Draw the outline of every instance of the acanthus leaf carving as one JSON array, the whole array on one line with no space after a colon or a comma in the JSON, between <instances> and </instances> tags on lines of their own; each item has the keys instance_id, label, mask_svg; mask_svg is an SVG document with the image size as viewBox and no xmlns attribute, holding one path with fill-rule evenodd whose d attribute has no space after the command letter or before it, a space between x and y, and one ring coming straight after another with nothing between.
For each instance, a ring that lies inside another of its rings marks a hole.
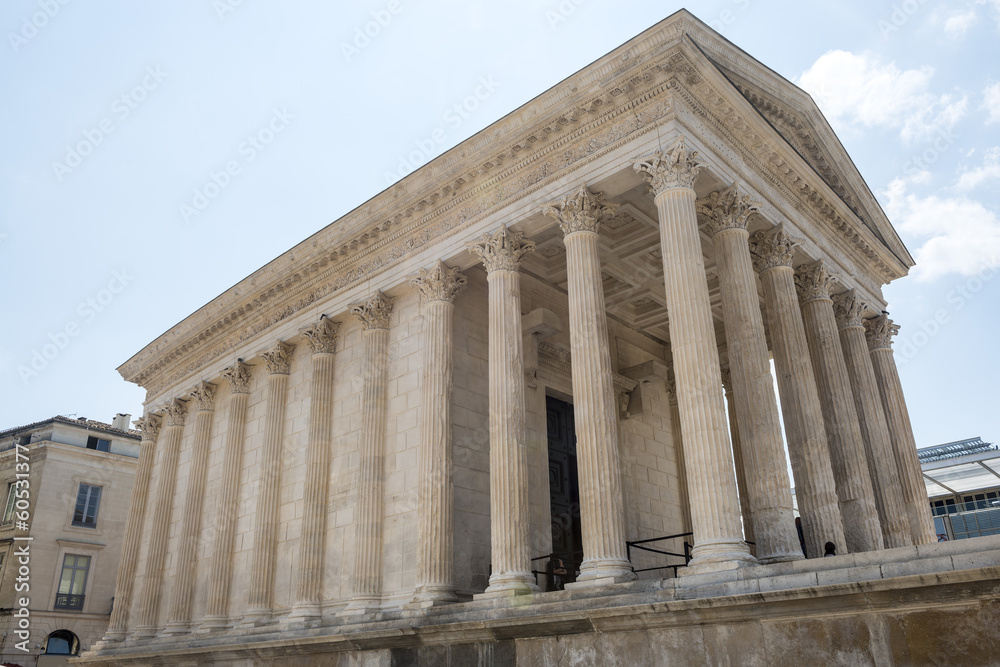
<instances>
[{"instance_id":1,"label":"acanthus leaf carving","mask_svg":"<svg viewBox=\"0 0 1000 667\"><path fill-rule=\"evenodd\" d=\"M443 301L453 303L458 294L467 286L467 277L457 268L450 268L439 260L431 269L423 269L408 277L409 282L418 289L426 302Z\"/></svg>"},{"instance_id":2,"label":"acanthus leaf carving","mask_svg":"<svg viewBox=\"0 0 1000 667\"><path fill-rule=\"evenodd\" d=\"M477 241L467 245L468 249L480 258L485 266L488 273L499 270L512 271L518 271L522 257L536 248L533 241L525 241L523 232L510 231L505 223L493 233L486 233Z\"/></svg>"},{"instance_id":3,"label":"acanthus leaf carving","mask_svg":"<svg viewBox=\"0 0 1000 667\"><path fill-rule=\"evenodd\" d=\"M750 195L740 195L737 185L733 184L721 192L717 191L711 193L707 198L700 200L696 203L696 208L699 213L705 216L707 220L705 224L710 236L714 236L722 231L734 229L746 230L750 216L759 211L759 203L751 201Z\"/></svg>"},{"instance_id":4,"label":"acanthus leaf carving","mask_svg":"<svg viewBox=\"0 0 1000 667\"><path fill-rule=\"evenodd\" d=\"M839 329L863 326L862 321L862 316L867 306L858 296L856 290L852 289L847 291L833 296L835 315Z\"/></svg>"},{"instance_id":5,"label":"acanthus leaf carving","mask_svg":"<svg viewBox=\"0 0 1000 667\"><path fill-rule=\"evenodd\" d=\"M648 156L641 158L633 163L634 170L641 175L650 186L651 191L654 196L668 189L675 188L685 188L692 189L701 167L701 163L697 159L698 151L687 151L682 137L667 151L658 151Z\"/></svg>"},{"instance_id":6,"label":"acanthus leaf carving","mask_svg":"<svg viewBox=\"0 0 1000 667\"><path fill-rule=\"evenodd\" d=\"M135 425L139 428L142 433L141 440L146 441L156 442L162 425L162 418L153 412L147 412L143 417L135 421Z\"/></svg>"},{"instance_id":7,"label":"acanthus leaf carving","mask_svg":"<svg viewBox=\"0 0 1000 667\"><path fill-rule=\"evenodd\" d=\"M224 369L222 375L230 384L231 393L236 394L248 394L252 377L252 367L244 362L241 358L234 365Z\"/></svg>"},{"instance_id":8,"label":"acanthus leaf carving","mask_svg":"<svg viewBox=\"0 0 1000 667\"><path fill-rule=\"evenodd\" d=\"M899 325L894 323L885 312L876 317L864 320L864 324L867 342L870 350L887 349L892 349L893 339L900 329Z\"/></svg>"},{"instance_id":9,"label":"acanthus leaf carving","mask_svg":"<svg viewBox=\"0 0 1000 667\"><path fill-rule=\"evenodd\" d=\"M379 290L369 300L352 305L350 311L361 320L365 330L382 329L388 329L395 299L388 297Z\"/></svg>"},{"instance_id":10,"label":"acanthus leaf carving","mask_svg":"<svg viewBox=\"0 0 1000 667\"><path fill-rule=\"evenodd\" d=\"M190 393L190 395L197 405L197 411L214 411L215 407L215 401L216 385L202 381Z\"/></svg>"},{"instance_id":11,"label":"acanthus leaf carving","mask_svg":"<svg viewBox=\"0 0 1000 667\"><path fill-rule=\"evenodd\" d=\"M600 224L605 219L614 215L618 205L606 201L603 193L592 193L584 184L575 195L566 197L560 202L554 202L542 207L543 214L557 220L560 228L564 235L582 231L598 233Z\"/></svg>"},{"instance_id":12,"label":"acanthus leaf carving","mask_svg":"<svg viewBox=\"0 0 1000 667\"><path fill-rule=\"evenodd\" d=\"M794 238L785 231L781 223L769 230L756 232L753 236L753 240L750 244L750 251L753 262L758 272L762 272L779 267L791 267L795 248L800 244L799 240Z\"/></svg>"},{"instance_id":13,"label":"acanthus leaf carving","mask_svg":"<svg viewBox=\"0 0 1000 667\"><path fill-rule=\"evenodd\" d=\"M271 348L261 353L270 374L273 375L286 375L290 373L292 357L292 353L295 347L294 345L279 339Z\"/></svg>"},{"instance_id":14,"label":"acanthus leaf carving","mask_svg":"<svg viewBox=\"0 0 1000 667\"><path fill-rule=\"evenodd\" d=\"M827 268L825 263L822 259L809 264L799 266L795 272L795 282L800 301L804 304L814 300L831 298L831 293L836 281L833 275Z\"/></svg>"},{"instance_id":15,"label":"acanthus leaf carving","mask_svg":"<svg viewBox=\"0 0 1000 667\"><path fill-rule=\"evenodd\" d=\"M313 353L316 354L320 353L331 354L335 353L336 343L339 337L339 331L340 323L331 320L325 315L321 315L320 320L315 324L302 330L302 334L307 340Z\"/></svg>"}]
</instances>

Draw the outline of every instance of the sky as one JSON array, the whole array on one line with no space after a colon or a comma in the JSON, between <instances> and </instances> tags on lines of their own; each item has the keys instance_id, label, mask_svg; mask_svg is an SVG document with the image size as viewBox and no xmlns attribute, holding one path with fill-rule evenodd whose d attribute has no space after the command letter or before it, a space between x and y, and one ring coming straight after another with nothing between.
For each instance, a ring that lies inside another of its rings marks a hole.
<instances>
[{"instance_id":1,"label":"sky","mask_svg":"<svg viewBox=\"0 0 1000 667\"><path fill-rule=\"evenodd\" d=\"M63 414L109 421L117 411L140 415L145 391L122 380L115 369L162 333L264 264L375 195L406 173L479 131L684 6L661 1L575 0L484 2L189 0L164 2L44 0L5 0L0 6L0 79L5 140L0 156L0 260L7 269L2 301L7 323L0 341L0 430ZM725 0L688 5L689 10L759 61L811 93L918 263L910 275L884 288L892 318L902 326L895 351L919 447L976 436L1000 442L995 335L1000 313L1000 0L778 3L761 0Z\"/></svg>"}]
</instances>

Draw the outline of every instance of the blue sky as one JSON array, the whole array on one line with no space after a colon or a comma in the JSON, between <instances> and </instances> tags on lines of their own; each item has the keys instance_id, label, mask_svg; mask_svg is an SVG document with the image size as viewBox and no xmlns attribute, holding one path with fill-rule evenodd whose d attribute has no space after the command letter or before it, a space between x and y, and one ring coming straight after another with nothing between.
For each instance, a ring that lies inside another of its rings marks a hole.
<instances>
[{"instance_id":1,"label":"blue sky","mask_svg":"<svg viewBox=\"0 0 1000 667\"><path fill-rule=\"evenodd\" d=\"M384 189L400 173L450 148L680 8L679 3L590 0L482 2L266 2L262 0L182 0L155 3L6 0L0 7L0 75L5 146L0 155L0 256L7 271L0 369L6 389L0 405L0 429L66 413L108 420L117 412L140 413L144 391L121 380L114 368L180 320L259 267ZM812 93L919 264L911 275L886 288L891 315L902 327L896 351L919 446L975 436L1000 441L995 334L1000 314L1000 65L1000 0L787 3L727 0L687 7L759 61Z\"/></svg>"}]
</instances>

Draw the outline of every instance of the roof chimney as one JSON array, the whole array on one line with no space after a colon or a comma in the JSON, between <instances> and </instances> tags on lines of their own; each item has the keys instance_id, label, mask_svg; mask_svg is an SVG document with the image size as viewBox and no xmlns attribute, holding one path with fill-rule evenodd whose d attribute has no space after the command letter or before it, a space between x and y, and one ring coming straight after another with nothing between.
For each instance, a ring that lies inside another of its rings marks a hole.
<instances>
[{"instance_id":1,"label":"roof chimney","mask_svg":"<svg viewBox=\"0 0 1000 667\"><path fill-rule=\"evenodd\" d=\"M111 424L113 428L125 431L128 431L130 426L130 421L131 415L127 413L117 413Z\"/></svg>"}]
</instances>

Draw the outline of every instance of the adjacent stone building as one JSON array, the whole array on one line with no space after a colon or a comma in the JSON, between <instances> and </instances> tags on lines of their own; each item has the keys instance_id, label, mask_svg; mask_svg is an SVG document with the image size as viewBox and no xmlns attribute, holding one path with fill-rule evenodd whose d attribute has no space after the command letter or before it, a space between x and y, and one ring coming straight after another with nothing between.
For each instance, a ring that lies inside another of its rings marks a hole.
<instances>
[{"instance_id":1,"label":"adjacent stone building","mask_svg":"<svg viewBox=\"0 0 1000 667\"><path fill-rule=\"evenodd\" d=\"M0 485L5 503L0 528L0 632L3 638L0 661L7 664L50 666L66 663L68 657L94 645L106 632L115 594L115 585L139 448L140 432L129 429L129 414L118 414L110 424L83 418L75 419L62 416L0 432Z\"/></svg>"},{"instance_id":2,"label":"adjacent stone building","mask_svg":"<svg viewBox=\"0 0 1000 667\"><path fill-rule=\"evenodd\" d=\"M937 545L890 341L897 328L884 312L882 286L905 275L914 262L812 99L682 10L556 86L285 253L152 342L118 370L147 391L142 448L111 625L87 664L309 664L553 664L564 658L601 664L766 662L770 664L920 664L945 651L978 665L996 653L997 540ZM804 560L795 528L782 432L787 439L808 554L818 556L831 541L840 556ZM656 547L691 560L635 549L638 540L666 537Z\"/></svg>"}]
</instances>

